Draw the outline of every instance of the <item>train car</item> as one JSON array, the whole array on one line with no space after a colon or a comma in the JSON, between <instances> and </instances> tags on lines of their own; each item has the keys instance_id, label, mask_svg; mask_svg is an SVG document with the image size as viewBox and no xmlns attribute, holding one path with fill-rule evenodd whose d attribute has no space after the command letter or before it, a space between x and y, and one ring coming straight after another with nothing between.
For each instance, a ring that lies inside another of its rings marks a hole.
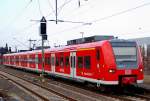
<instances>
[{"instance_id":1,"label":"train car","mask_svg":"<svg viewBox=\"0 0 150 101\"><path fill-rule=\"evenodd\" d=\"M44 55L44 68L45 72L49 73L49 74L78 81L79 80L85 82L93 83L99 85L120 85L125 84L129 85L135 83L142 83L143 81L143 65L141 53L139 48L136 43L137 42L122 40L105 40L101 41L74 45L70 45L53 49L46 49ZM8 60L9 58L9 62L11 58L8 57L13 55L15 57L15 61L13 66L20 68L20 67L31 70L38 71L42 71L42 55L41 51L31 51L33 52L29 52L10 54L5 54L4 57L4 65L8 65ZM25 61L25 63L24 64L22 59L23 57Z\"/></svg>"}]
</instances>

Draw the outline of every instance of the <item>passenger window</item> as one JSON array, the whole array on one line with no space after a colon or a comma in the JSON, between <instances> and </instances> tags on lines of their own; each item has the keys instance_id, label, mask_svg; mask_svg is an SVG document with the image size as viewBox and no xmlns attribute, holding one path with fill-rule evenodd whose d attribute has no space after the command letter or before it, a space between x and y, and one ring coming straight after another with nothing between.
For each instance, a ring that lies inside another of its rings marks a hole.
<instances>
[{"instance_id":1,"label":"passenger window","mask_svg":"<svg viewBox=\"0 0 150 101\"><path fill-rule=\"evenodd\" d=\"M46 57L45 59L45 63L46 65L50 65L50 57Z\"/></svg>"},{"instance_id":2,"label":"passenger window","mask_svg":"<svg viewBox=\"0 0 150 101\"><path fill-rule=\"evenodd\" d=\"M81 68L83 67L83 57L78 57L78 67Z\"/></svg>"},{"instance_id":3,"label":"passenger window","mask_svg":"<svg viewBox=\"0 0 150 101\"><path fill-rule=\"evenodd\" d=\"M84 59L84 67L88 69L89 69L91 65L91 61L90 56L85 56Z\"/></svg>"},{"instance_id":4,"label":"passenger window","mask_svg":"<svg viewBox=\"0 0 150 101\"><path fill-rule=\"evenodd\" d=\"M35 58L34 57L30 58L32 59L32 63L35 63Z\"/></svg>"},{"instance_id":5,"label":"passenger window","mask_svg":"<svg viewBox=\"0 0 150 101\"><path fill-rule=\"evenodd\" d=\"M56 66L59 66L59 59L60 58L56 57Z\"/></svg>"},{"instance_id":6,"label":"passenger window","mask_svg":"<svg viewBox=\"0 0 150 101\"><path fill-rule=\"evenodd\" d=\"M64 65L63 57L60 57L60 66L63 67Z\"/></svg>"},{"instance_id":7,"label":"passenger window","mask_svg":"<svg viewBox=\"0 0 150 101\"><path fill-rule=\"evenodd\" d=\"M42 58L39 57L38 63L41 64L42 62Z\"/></svg>"},{"instance_id":8,"label":"passenger window","mask_svg":"<svg viewBox=\"0 0 150 101\"><path fill-rule=\"evenodd\" d=\"M69 56L65 57L65 66L68 67L69 67L69 57L67 57Z\"/></svg>"},{"instance_id":9,"label":"passenger window","mask_svg":"<svg viewBox=\"0 0 150 101\"><path fill-rule=\"evenodd\" d=\"M47 57L47 64L50 65L51 63L50 57Z\"/></svg>"},{"instance_id":10,"label":"passenger window","mask_svg":"<svg viewBox=\"0 0 150 101\"><path fill-rule=\"evenodd\" d=\"M96 51L96 59L99 60L100 60L100 52L98 48Z\"/></svg>"}]
</instances>

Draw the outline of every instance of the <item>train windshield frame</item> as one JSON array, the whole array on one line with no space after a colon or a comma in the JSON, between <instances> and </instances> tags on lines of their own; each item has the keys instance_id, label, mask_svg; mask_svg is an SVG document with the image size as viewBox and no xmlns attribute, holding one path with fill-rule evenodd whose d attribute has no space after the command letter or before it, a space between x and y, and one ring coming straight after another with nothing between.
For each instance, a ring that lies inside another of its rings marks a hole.
<instances>
[{"instance_id":1,"label":"train windshield frame","mask_svg":"<svg viewBox=\"0 0 150 101\"><path fill-rule=\"evenodd\" d=\"M136 69L138 67L137 64L137 51L136 42L133 42L125 41L123 42L111 42L111 43L113 50L116 62L117 68L120 69Z\"/></svg>"}]
</instances>

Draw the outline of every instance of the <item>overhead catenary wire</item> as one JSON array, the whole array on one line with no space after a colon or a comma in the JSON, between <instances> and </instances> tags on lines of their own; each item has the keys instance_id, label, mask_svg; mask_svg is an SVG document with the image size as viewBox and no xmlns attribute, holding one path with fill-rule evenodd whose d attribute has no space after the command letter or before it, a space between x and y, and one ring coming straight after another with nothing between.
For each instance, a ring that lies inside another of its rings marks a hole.
<instances>
[{"instance_id":1,"label":"overhead catenary wire","mask_svg":"<svg viewBox=\"0 0 150 101\"><path fill-rule=\"evenodd\" d=\"M67 4L71 2L72 1L74 0L69 0L69 1L63 4L57 8L59 10ZM53 11L45 16L47 17L51 15L53 15L51 14L57 11L53 10Z\"/></svg>"},{"instance_id":2,"label":"overhead catenary wire","mask_svg":"<svg viewBox=\"0 0 150 101\"><path fill-rule=\"evenodd\" d=\"M118 16L125 13L130 12L137 9L150 5L150 2L146 3L145 3L141 5L131 8L118 12L108 16L104 17L91 21L89 21L89 23L90 25L100 21L106 20L116 16ZM83 27L85 24L83 24L81 25L73 26L73 27L66 29L63 30L58 32L54 32L53 35L55 35L59 33L60 35L60 33L73 30Z\"/></svg>"},{"instance_id":3,"label":"overhead catenary wire","mask_svg":"<svg viewBox=\"0 0 150 101\"><path fill-rule=\"evenodd\" d=\"M131 8L118 12L108 16L94 20L90 23L94 23L97 22L111 18L115 16L117 16L125 13L130 12L137 9L142 8L142 7L150 5L150 2L146 3L145 3L141 5Z\"/></svg>"},{"instance_id":4,"label":"overhead catenary wire","mask_svg":"<svg viewBox=\"0 0 150 101\"><path fill-rule=\"evenodd\" d=\"M27 48L27 49L30 48L25 44L20 43L20 41L18 42L15 37L15 39L13 37L11 43L8 43L11 47L11 49L14 48L16 50L17 49L18 50L19 47L24 47ZM14 41L17 41L17 43L15 43ZM19 50L21 50L19 49ZM14 43L14 44L13 43ZM15 44L15 45L14 44Z\"/></svg>"},{"instance_id":5,"label":"overhead catenary wire","mask_svg":"<svg viewBox=\"0 0 150 101\"><path fill-rule=\"evenodd\" d=\"M20 41L15 38L13 38L14 40L18 42L22 45L28 48L29 48L29 46Z\"/></svg>"},{"instance_id":6,"label":"overhead catenary wire","mask_svg":"<svg viewBox=\"0 0 150 101\"><path fill-rule=\"evenodd\" d=\"M27 26L18 31L19 32L24 32L26 30L27 32L27 29L31 29L33 26L38 25L36 24L40 22L34 22L34 23Z\"/></svg>"},{"instance_id":7,"label":"overhead catenary wire","mask_svg":"<svg viewBox=\"0 0 150 101\"><path fill-rule=\"evenodd\" d=\"M49 5L52 10L52 14L53 12L55 15L55 11L50 1L51 0L47 0Z\"/></svg>"},{"instance_id":8,"label":"overhead catenary wire","mask_svg":"<svg viewBox=\"0 0 150 101\"><path fill-rule=\"evenodd\" d=\"M65 2L60 6L58 10L59 10L58 15L60 13L64 6L71 2L73 0L67 0L69 1L65 0Z\"/></svg>"},{"instance_id":9,"label":"overhead catenary wire","mask_svg":"<svg viewBox=\"0 0 150 101\"><path fill-rule=\"evenodd\" d=\"M24 10L28 10L27 9L31 3L32 1L33 0L29 1L25 7L20 11L20 14L19 12L13 21L16 22L14 21L19 19L18 18L22 16L22 14L26 11Z\"/></svg>"},{"instance_id":10,"label":"overhead catenary wire","mask_svg":"<svg viewBox=\"0 0 150 101\"><path fill-rule=\"evenodd\" d=\"M82 7L80 4L80 7L76 8L71 11L70 11L66 13L70 15L67 15L67 18L72 18L72 16L77 16L82 14L82 15L89 12L87 11L90 9L92 9L96 7L95 5L92 5L92 3L88 2L89 4L87 5L91 5L90 6L81 12L79 12L75 14L74 13L78 10L76 9L81 9L79 8L83 7L81 8L86 7L87 4L83 4ZM87 1L86 0L86 2L87 2Z\"/></svg>"},{"instance_id":11,"label":"overhead catenary wire","mask_svg":"<svg viewBox=\"0 0 150 101\"><path fill-rule=\"evenodd\" d=\"M29 25L19 30L19 32L21 32L28 29L32 28L32 26L36 25L36 24L41 22L36 22L34 23ZM73 0L68 0L70 1L66 2L60 6L59 5L58 10L62 8L63 6L64 8L64 4L65 5L72 1ZM55 10L52 10L52 12L45 16L47 17L53 14L54 13L55 15Z\"/></svg>"},{"instance_id":12,"label":"overhead catenary wire","mask_svg":"<svg viewBox=\"0 0 150 101\"><path fill-rule=\"evenodd\" d=\"M40 1L38 0L38 6L40 15L43 16L42 9L41 11Z\"/></svg>"},{"instance_id":13,"label":"overhead catenary wire","mask_svg":"<svg viewBox=\"0 0 150 101\"><path fill-rule=\"evenodd\" d=\"M21 29L21 30L18 31L23 31L32 28L32 26L36 25L37 23L39 23L39 22L37 22L33 24L31 24ZM61 10L66 4L70 3L72 0L69 0L69 1L66 0L61 6L58 7L58 11L59 9ZM38 0L38 7L39 7L40 14L42 15L42 12L41 12L41 6L40 6L40 3L39 0ZM46 15L47 18L48 16L52 15L53 12L55 14L55 10L53 9L52 12L47 15ZM49 2L51 6L51 3ZM49 0L48 0L49 1Z\"/></svg>"},{"instance_id":14,"label":"overhead catenary wire","mask_svg":"<svg viewBox=\"0 0 150 101\"><path fill-rule=\"evenodd\" d=\"M21 11L17 14L16 15L4 28L1 30L4 30L11 26L12 25L18 21L15 20L18 20L26 10L29 6L31 4L32 0L28 2Z\"/></svg>"},{"instance_id":15,"label":"overhead catenary wire","mask_svg":"<svg viewBox=\"0 0 150 101\"><path fill-rule=\"evenodd\" d=\"M101 21L106 20L115 16L117 16L125 13L130 12L139 8L150 5L150 2L146 3L143 4L129 9L121 11L122 12L118 12L108 16L97 19L90 22L91 23L93 24L94 23ZM63 30L58 32L53 32L56 33L60 33L72 30L79 28L85 25L83 24L81 25L79 25L66 29ZM22 31L27 29L28 28L32 28L30 27L36 24L33 24L28 26L24 28L22 28L24 29L20 31ZM57 9L59 9L64 6L64 4L67 4L65 3L62 5ZM48 14L46 17L47 17L50 15ZM71 2L72 0L69 1ZM53 11L52 12L56 12L54 11ZM69 3L68 1L67 3ZM55 35L54 33L53 35ZM53 13L51 13L51 14L52 14Z\"/></svg>"},{"instance_id":16,"label":"overhead catenary wire","mask_svg":"<svg viewBox=\"0 0 150 101\"><path fill-rule=\"evenodd\" d=\"M21 11L17 14L13 20L13 22L17 22L15 21L18 20L22 15L25 11L26 9L27 11L27 7L28 8L32 1L29 1Z\"/></svg>"},{"instance_id":17,"label":"overhead catenary wire","mask_svg":"<svg viewBox=\"0 0 150 101\"><path fill-rule=\"evenodd\" d=\"M125 13L130 12L137 9L142 7L147 6L150 4L150 2L148 3L146 3L132 8L124 10L120 12L115 13L105 17L99 18L95 20L91 21L91 23L95 23L101 21L106 20L113 17L120 15ZM60 34L60 33L72 30L80 28L85 25L82 24L80 25L74 26L70 28L62 30L63 31L56 32L55 31L53 35L56 35L58 32ZM62 6L61 4L60 8ZM30 28L29 26L28 28ZM72 0L70 0L70 1L71 1ZM26 29L26 28L25 27L25 29ZM55 34L55 33L56 33L56 34Z\"/></svg>"}]
</instances>

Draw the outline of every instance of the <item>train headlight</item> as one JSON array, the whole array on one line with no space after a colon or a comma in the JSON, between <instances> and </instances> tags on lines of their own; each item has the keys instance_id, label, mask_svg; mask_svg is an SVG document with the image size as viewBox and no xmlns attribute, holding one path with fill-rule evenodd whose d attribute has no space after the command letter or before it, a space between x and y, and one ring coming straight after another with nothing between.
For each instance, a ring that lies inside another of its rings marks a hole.
<instances>
[{"instance_id":1,"label":"train headlight","mask_svg":"<svg viewBox=\"0 0 150 101\"><path fill-rule=\"evenodd\" d=\"M101 65L97 64L97 68L101 67L99 66Z\"/></svg>"},{"instance_id":2,"label":"train headlight","mask_svg":"<svg viewBox=\"0 0 150 101\"><path fill-rule=\"evenodd\" d=\"M115 70L113 69L109 69L109 73L115 73Z\"/></svg>"},{"instance_id":3,"label":"train headlight","mask_svg":"<svg viewBox=\"0 0 150 101\"><path fill-rule=\"evenodd\" d=\"M140 72L143 72L143 69L140 69Z\"/></svg>"}]
</instances>

